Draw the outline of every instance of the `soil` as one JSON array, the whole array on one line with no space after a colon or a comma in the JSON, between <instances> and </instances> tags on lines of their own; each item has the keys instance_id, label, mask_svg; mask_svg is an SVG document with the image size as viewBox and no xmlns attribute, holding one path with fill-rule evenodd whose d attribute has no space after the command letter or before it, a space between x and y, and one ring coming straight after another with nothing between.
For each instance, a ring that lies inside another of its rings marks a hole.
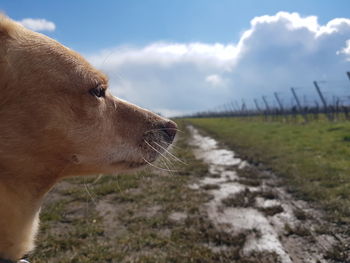
<instances>
[{"instance_id":1,"label":"soil","mask_svg":"<svg viewBox=\"0 0 350 263\"><path fill-rule=\"evenodd\" d=\"M158 262L162 263L205 262L275 263L300 262L350 262L350 241L346 225L340 226L329 221L324 213L312 203L297 198L288 191L289 187L285 182L274 174L237 157L234 152L190 126L189 135L184 136L176 146L179 156L190 163L177 172L165 173L163 169L146 171L139 174L85 178L75 178L63 181L54 187L45 200L41 215L41 228L37 242L38 246L28 259L33 263L108 262L112 263L127 262Z\"/></svg>"},{"instance_id":2,"label":"soil","mask_svg":"<svg viewBox=\"0 0 350 263\"><path fill-rule=\"evenodd\" d=\"M195 184L191 184L189 188L201 191L207 191L214 197L204 205L210 219L216 227L234 235L245 232L251 233L244 244L243 251L246 256L259 252L270 252L278 255L278 260L283 263L322 262L350 262L349 249L349 238L345 235L342 227L327 221L326 216L322 211L314 207L312 203L297 199L288 192L283 184L283 181L270 172L261 169L235 156L234 152L223 147L211 137L205 136L192 126L187 126L191 134L190 144L194 147L194 153L197 158L209 165L209 174ZM214 250L226 248L211 247Z\"/></svg>"}]
</instances>

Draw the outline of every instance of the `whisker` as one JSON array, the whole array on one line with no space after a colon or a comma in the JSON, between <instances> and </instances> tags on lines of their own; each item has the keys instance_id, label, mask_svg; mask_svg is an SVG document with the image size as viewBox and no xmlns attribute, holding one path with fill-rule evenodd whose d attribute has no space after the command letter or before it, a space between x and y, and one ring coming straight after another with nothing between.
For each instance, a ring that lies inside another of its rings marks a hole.
<instances>
[{"instance_id":1,"label":"whisker","mask_svg":"<svg viewBox=\"0 0 350 263\"><path fill-rule=\"evenodd\" d=\"M154 147L148 142L145 140L144 141L145 143L155 151L161 155L163 157L169 161L171 161L169 159Z\"/></svg>"},{"instance_id":2,"label":"whisker","mask_svg":"<svg viewBox=\"0 0 350 263\"><path fill-rule=\"evenodd\" d=\"M103 174L99 174L95 180L91 183L93 185L99 181L103 176Z\"/></svg>"},{"instance_id":3,"label":"whisker","mask_svg":"<svg viewBox=\"0 0 350 263\"><path fill-rule=\"evenodd\" d=\"M176 143L173 143L169 145L169 143L161 139L160 142L161 144L162 142L163 147L168 147L176 149L184 149L176 145Z\"/></svg>"},{"instance_id":4,"label":"whisker","mask_svg":"<svg viewBox=\"0 0 350 263\"><path fill-rule=\"evenodd\" d=\"M106 62L108 58L112 55L113 52L111 51L104 59L102 63L99 67L102 68Z\"/></svg>"},{"instance_id":5,"label":"whisker","mask_svg":"<svg viewBox=\"0 0 350 263\"><path fill-rule=\"evenodd\" d=\"M159 161L168 169L169 173L171 173L172 176L173 174L169 166L168 165L168 164L165 159L159 159Z\"/></svg>"},{"instance_id":6,"label":"whisker","mask_svg":"<svg viewBox=\"0 0 350 263\"><path fill-rule=\"evenodd\" d=\"M182 149L182 148L174 144L171 144L170 147L176 149ZM168 143L164 141L161 142L165 145L162 147L168 147Z\"/></svg>"},{"instance_id":7,"label":"whisker","mask_svg":"<svg viewBox=\"0 0 350 263\"><path fill-rule=\"evenodd\" d=\"M96 203L96 202L95 198L94 198L89 190L87 183L85 181L85 177L84 180L84 186L85 190L90 198L95 205Z\"/></svg>"},{"instance_id":8,"label":"whisker","mask_svg":"<svg viewBox=\"0 0 350 263\"><path fill-rule=\"evenodd\" d=\"M177 161L172 158L168 158L170 159L167 163L170 165L175 167L176 165L174 161ZM166 153L164 153L168 156L166 157L173 157L171 156ZM166 161L165 159L164 161Z\"/></svg>"},{"instance_id":9,"label":"whisker","mask_svg":"<svg viewBox=\"0 0 350 263\"><path fill-rule=\"evenodd\" d=\"M174 130L181 133L185 133L183 131L176 128L160 128L158 129L151 129L147 131L146 132L146 133L154 131L159 131L170 130Z\"/></svg>"},{"instance_id":10,"label":"whisker","mask_svg":"<svg viewBox=\"0 0 350 263\"><path fill-rule=\"evenodd\" d=\"M170 172L179 172L176 170L168 170L157 166L153 164L147 160L143 157L143 159L146 163L152 167L153 167L160 170Z\"/></svg>"},{"instance_id":11,"label":"whisker","mask_svg":"<svg viewBox=\"0 0 350 263\"><path fill-rule=\"evenodd\" d=\"M174 159L179 162L185 165L189 165L177 157L164 147L156 142L153 142L162 149L169 155Z\"/></svg>"}]
</instances>

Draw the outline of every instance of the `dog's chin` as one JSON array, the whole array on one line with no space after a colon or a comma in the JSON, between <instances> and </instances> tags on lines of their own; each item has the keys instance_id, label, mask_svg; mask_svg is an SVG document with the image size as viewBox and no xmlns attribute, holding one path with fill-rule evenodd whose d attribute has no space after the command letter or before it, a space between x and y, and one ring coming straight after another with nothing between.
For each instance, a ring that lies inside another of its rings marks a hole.
<instances>
[{"instance_id":1,"label":"dog's chin","mask_svg":"<svg viewBox=\"0 0 350 263\"><path fill-rule=\"evenodd\" d=\"M136 169L141 168L148 166L151 162L147 163L148 162L132 162L128 163L128 168L132 169Z\"/></svg>"},{"instance_id":2,"label":"dog's chin","mask_svg":"<svg viewBox=\"0 0 350 263\"><path fill-rule=\"evenodd\" d=\"M140 170L144 168L152 166L155 161L161 156L163 150L161 149L158 151L149 151L140 153L139 158L131 160L124 160L112 162L111 165L113 167L117 170L124 172L131 172Z\"/></svg>"},{"instance_id":3,"label":"dog's chin","mask_svg":"<svg viewBox=\"0 0 350 263\"><path fill-rule=\"evenodd\" d=\"M142 169L153 165L151 164L157 160L156 156L155 158L138 160L136 161L137 160L128 161L128 160L113 162L111 165L114 169L123 172L131 172L138 171Z\"/></svg>"}]
</instances>

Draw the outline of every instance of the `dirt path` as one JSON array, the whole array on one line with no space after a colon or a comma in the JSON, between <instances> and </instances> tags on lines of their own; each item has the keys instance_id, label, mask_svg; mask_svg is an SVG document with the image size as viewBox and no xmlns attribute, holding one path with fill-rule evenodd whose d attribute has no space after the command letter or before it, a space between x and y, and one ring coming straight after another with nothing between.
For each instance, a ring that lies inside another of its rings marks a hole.
<instances>
[{"instance_id":1,"label":"dirt path","mask_svg":"<svg viewBox=\"0 0 350 263\"><path fill-rule=\"evenodd\" d=\"M216 227L234 235L244 233L247 237L242 250L246 256L264 252L273 253L278 256L279 261L285 263L296 262L350 262L345 250L348 243L344 237L336 233L335 226L324 220L321 212L315 209L305 201L295 199L274 175L260 170L235 156L234 152L220 147L214 139L200 134L194 127L189 126L191 137L190 143L194 148L194 153L197 158L205 162L209 167L209 175L196 183L190 185L190 189L206 189L213 197L205 206L208 216ZM224 246L211 248L215 250L225 250Z\"/></svg>"},{"instance_id":2,"label":"dirt path","mask_svg":"<svg viewBox=\"0 0 350 263\"><path fill-rule=\"evenodd\" d=\"M175 155L188 163L173 163L170 168L178 172L164 173L166 166L159 170L152 169L133 174L123 174L115 176L80 177L62 181L50 192L45 200L41 214L41 226L37 241L37 249L28 257L31 263L97 263L185 263L190 262L211 263L215 262L260 263L299 262L349 262L347 241L340 233L339 228L325 221L322 214L303 201L294 199L277 178L271 174L260 170L235 156L233 152L222 147L214 140L200 134L195 128L189 128L190 132L185 131L179 138L173 150Z\"/></svg>"}]
</instances>

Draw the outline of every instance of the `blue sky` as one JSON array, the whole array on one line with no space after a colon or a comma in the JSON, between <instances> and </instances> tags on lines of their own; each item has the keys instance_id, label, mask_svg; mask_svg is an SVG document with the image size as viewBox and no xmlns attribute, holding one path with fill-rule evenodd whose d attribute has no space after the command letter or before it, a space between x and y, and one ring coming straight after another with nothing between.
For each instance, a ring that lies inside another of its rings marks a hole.
<instances>
[{"instance_id":1,"label":"blue sky","mask_svg":"<svg viewBox=\"0 0 350 263\"><path fill-rule=\"evenodd\" d=\"M334 92L338 89L343 92L342 87L348 83L344 72L350 69L350 22L349 18L350 0L296 0L292 1L274 0L259 1L247 0L242 1L226 0L169 0L81 1L28 1L1 1L0 7L8 16L28 26L22 19L45 19L47 23L51 22L51 29L37 30L54 38L86 56L92 64L109 74L112 89L116 95L135 103L166 115L173 115L207 109L231 101L249 100L278 91L286 101L290 98L289 86L300 86L300 92L306 95L312 100L314 96L309 87L313 80L340 81L341 85L330 85Z\"/></svg>"},{"instance_id":2,"label":"blue sky","mask_svg":"<svg viewBox=\"0 0 350 263\"><path fill-rule=\"evenodd\" d=\"M56 24L56 31L47 34L80 52L90 52L123 44L141 46L155 41L182 42L228 43L237 41L243 31L249 27L249 21L254 17L268 14L272 15L280 11L297 12L303 15L317 15L320 23L324 23L336 17L349 17L350 4L349 0L337 0L333 1L321 0L268 0L264 1L258 0L141 0L107 0L103 1L79 0L69 1L65 0L57 1L48 1L42 0L30 1L24 0L12 1L8 0L1 3L0 8L13 18L19 20L27 17L38 18L44 18Z\"/></svg>"}]
</instances>

